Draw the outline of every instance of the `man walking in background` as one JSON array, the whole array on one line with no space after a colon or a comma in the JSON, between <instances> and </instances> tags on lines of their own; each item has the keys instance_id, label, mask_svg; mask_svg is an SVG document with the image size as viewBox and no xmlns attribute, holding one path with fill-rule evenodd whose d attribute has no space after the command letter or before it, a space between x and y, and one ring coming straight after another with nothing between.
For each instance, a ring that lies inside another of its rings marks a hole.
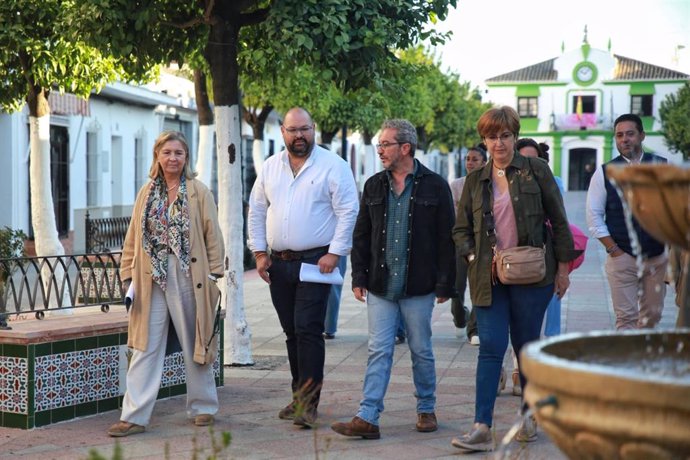
<instances>
[{"instance_id":1,"label":"man walking in background","mask_svg":"<svg viewBox=\"0 0 690 460\"><path fill-rule=\"evenodd\" d=\"M631 217L635 235L639 244L635 253L627 226L622 202L616 190L606 177L606 169L608 165L624 166L645 163L665 163L666 159L650 153L644 153L642 146L645 135L640 117L634 114L623 114L614 121L615 141L620 155L596 170L591 180L587 196L587 221L591 234L603 244L608 255L605 266L611 293L614 311L616 315L616 329L620 330L644 328L652 328L659 322L663 308L666 289L664 282L668 259L664 244L656 240L640 227L635 218ZM638 266L637 260L638 252L642 257L642 268ZM641 275L637 274L641 268Z\"/></svg>"}]
</instances>

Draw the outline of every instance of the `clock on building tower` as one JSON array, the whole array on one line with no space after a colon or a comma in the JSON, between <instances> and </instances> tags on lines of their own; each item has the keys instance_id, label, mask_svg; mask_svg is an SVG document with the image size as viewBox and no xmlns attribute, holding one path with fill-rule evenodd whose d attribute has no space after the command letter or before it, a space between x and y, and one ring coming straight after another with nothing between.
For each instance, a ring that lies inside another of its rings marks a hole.
<instances>
[{"instance_id":1,"label":"clock on building tower","mask_svg":"<svg viewBox=\"0 0 690 460\"><path fill-rule=\"evenodd\" d=\"M588 61L584 61L579 63L574 67L573 72L573 78L575 82L582 86L587 86L592 84L596 80L597 76L597 69L595 65Z\"/></svg>"}]
</instances>

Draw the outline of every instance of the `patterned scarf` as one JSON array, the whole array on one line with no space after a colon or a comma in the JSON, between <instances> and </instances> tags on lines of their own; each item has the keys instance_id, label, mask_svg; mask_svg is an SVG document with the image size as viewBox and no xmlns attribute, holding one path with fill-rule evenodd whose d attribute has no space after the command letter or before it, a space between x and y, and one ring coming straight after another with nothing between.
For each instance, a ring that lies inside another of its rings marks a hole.
<instances>
[{"instance_id":1,"label":"patterned scarf","mask_svg":"<svg viewBox=\"0 0 690 460\"><path fill-rule=\"evenodd\" d=\"M190 240L189 235L190 223L186 180L183 174L181 178L176 200L167 208L167 185L160 175L150 182L150 189L142 219L143 239L143 249L150 256L152 264L152 279L165 291L167 286L168 248L178 257L183 272L188 276L190 264Z\"/></svg>"}]
</instances>

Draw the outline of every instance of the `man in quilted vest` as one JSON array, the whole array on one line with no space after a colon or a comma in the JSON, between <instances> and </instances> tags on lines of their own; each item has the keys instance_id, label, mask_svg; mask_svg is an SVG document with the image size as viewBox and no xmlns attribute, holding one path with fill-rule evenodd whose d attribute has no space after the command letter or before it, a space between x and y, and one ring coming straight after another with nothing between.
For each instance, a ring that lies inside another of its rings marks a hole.
<instances>
[{"instance_id":1,"label":"man in quilted vest","mask_svg":"<svg viewBox=\"0 0 690 460\"><path fill-rule=\"evenodd\" d=\"M607 258L605 267L611 291L612 301L616 318L616 328L620 330L646 328L652 328L658 323L661 317L666 289L664 282L668 259L664 244L654 239L632 217L633 233L628 230L622 202L614 186L606 177L606 168L609 164L623 166L644 163L665 163L666 159L643 151L642 146L645 135L640 117L634 114L624 114L617 118L614 123L615 141L620 155L596 170L591 180L587 198L587 222L592 236L598 239L606 247ZM634 248L631 239L634 234L639 244ZM642 266L638 267L637 256L642 255Z\"/></svg>"}]
</instances>

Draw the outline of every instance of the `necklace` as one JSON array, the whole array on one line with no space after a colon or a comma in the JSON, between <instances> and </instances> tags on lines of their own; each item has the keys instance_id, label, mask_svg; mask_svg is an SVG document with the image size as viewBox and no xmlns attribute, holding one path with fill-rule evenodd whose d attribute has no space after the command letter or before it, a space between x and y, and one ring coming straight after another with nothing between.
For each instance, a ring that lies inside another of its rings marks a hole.
<instances>
[{"instance_id":1,"label":"necklace","mask_svg":"<svg viewBox=\"0 0 690 460\"><path fill-rule=\"evenodd\" d=\"M173 186L172 186L168 188L167 189L168 193L169 192L175 189L179 186L180 183L178 181L178 183Z\"/></svg>"},{"instance_id":2,"label":"necklace","mask_svg":"<svg viewBox=\"0 0 690 460\"><path fill-rule=\"evenodd\" d=\"M504 177L505 173L505 169L504 168L500 168L494 165L494 168L497 170L496 173L498 177Z\"/></svg>"},{"instance_id":3,"label":"necklace","mask_svg":"<svg viewBox=\"0 0 690 460\"><path fill-rule=\"evenodd\" d=\"M293 175L293 178L297 176L304 164L304 163L298 166L294 166L293 167L292 162L290 162L290 167L292 171Z\"/></svg>"}]
</instances>

